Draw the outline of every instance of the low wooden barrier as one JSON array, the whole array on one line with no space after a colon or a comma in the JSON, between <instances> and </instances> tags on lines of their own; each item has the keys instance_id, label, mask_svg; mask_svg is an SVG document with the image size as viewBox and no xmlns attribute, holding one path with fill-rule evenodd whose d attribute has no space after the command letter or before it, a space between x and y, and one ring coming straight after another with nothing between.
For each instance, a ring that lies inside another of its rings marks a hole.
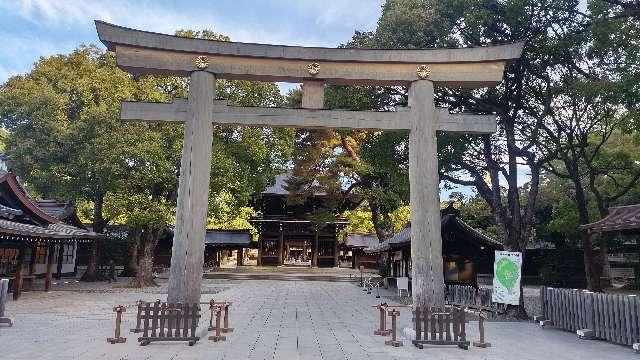
<instances>
[{"instance_id":1,"label":"low wooden barrier","mask_svg":"<svg viewBox=\"0 0 640 360\"><path fill-rule=\"evenodd\" d=\"M152 342L159 341L188 341L190 346L194 345L200 338L195 334L200 318L200 304L183 304L179 303L175 304L157 301L154 303L144 303L143 307L143 311L140 317L143 323L142 328L143 335L137 339L141 346L145 346Z\"/></svg>"},{"instance_id":2,"label":"low wooden barrier","mask_svg":"<svg viewBox=\"0 0 640 360\"><path fill-rule=\"evenodd\" d=\"M640 342L640 299L634 295L625 295L596 293L575 289L561 289L542 286L540 292L542 316L536 317L542 325L553 325L572 332L579 332L583 334L590 334L591 337L625 345L632 345Z\"/></svg>"},{"instance_id":3,"label":"low wooden barrier","mask_svg":"<svg viewBox=\"0 0 640 360\"><path fill-rule=\"evenodd\" d=\"M5 316L6 303L8 299L9 279L0 279L0 324L7 324L11 327L13 323L12 319Z\"/></svg>"},{"instance_id":4,"label":"low wooden barrier","mask_svg":"<svg viewBox=\"0 0 640 360\"><path fill-rule=\"evenodd\" d=\"M122 337L121 334L121 328L122 314L126 311L125 307L120 305L113 308L113 310L116 314L116 319L114 333L114 337L112 338L108 338L107 341L108 342L112 344L120 343L124 343L126 342L126 338Z\"/></svg>"},{"instance_id":5,"label":"low wooden barrier","mask_svg":"<svg viewBox=\"0 0 640 360\"><path fill-rule=\"evenodd\" d=\"M387 304L385 303L381 303L381 304L373 306L371 306L379 310L379 328L375 330L374 331L374 335L385 336L389 335L389 331L386 327L386 308Z\"/></svg>"},{"instance_id":6,"label":"low wooden barrier","mask_svg":"<svg viewBox=\"0 0 640 360\"><path fill-rule=\"evenodd\" d=\"M492 289L488 288L476 288L472 286L456 285L445 285L445 299L446 303L451 305L468 307L479 310L489 311L495 313L504 313L506 310L506 305L492 302Z\"/></svg>"},{"instance_id":7,"label":"low wooden barrier","mask_svg":"<svg viewBox=\"0 0 640 360\"><path fill-rule=\"evenodd\" d=\"M491 343L485 341L485 332L484 323L488 316L486 312L478 310L465 309L465 311L474 315L478 317L479 321L478 320L479 336L480 337L479 341L475 341L472 343L474 347L486 348L491 347Z\"/></svg>"},{"instance_id":8,"label":"low wooden barrier","mask_svg":"<svg viewBox=\"0 0 640 360\"><path fill-rule=\"evenodd\" d=\"M453 307L449 309L432 308L430 309L417 307L415 311L415 324L416 338L412 343L417 347L421 349L426 345L455 345L463 349L468 350L470 342L466 340L465 321L465 310L458 307Z\"/></svg>"}]
</instances>

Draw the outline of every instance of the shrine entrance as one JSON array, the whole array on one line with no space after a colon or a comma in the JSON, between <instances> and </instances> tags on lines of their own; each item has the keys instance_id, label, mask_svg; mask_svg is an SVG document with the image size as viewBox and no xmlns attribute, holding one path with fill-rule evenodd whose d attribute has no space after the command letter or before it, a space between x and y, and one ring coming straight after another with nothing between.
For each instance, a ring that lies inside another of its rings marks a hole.
<instances>
[{"instance_id":1,"label":"shrine entrance","mask_svg":"<svg viewBox=\"0 0 640 360\"><path fill-rule=\"evenodd\" d=\"M187 38L134 30L96 21L99 39L116 55L117 66L132 74L159 74L190 77L189 99L177 99L172 103L150 103L122 102L121 120L184 123L184 136L168 293L168 302L200 302L204 243L214 123L241 126L364 129L386 131L409 130L409 159L410 201L412 217L411 239L413 304L428 308L444 306L444 289L440 226L436 131L487 134L496 131L495 115L450 114L447 108L436 108L434 104L434 87L478 88L492 86L501 82L506 64L520 57L524 43L484 47L456 49L421 49L403 50L314 48L229 42ZM303 82L302 109L234 107L216 99L216 78L262 81ZM408 108L389 112L324 110L324 84L395 86L406 86L409 91Z\"/></svg>"}]
</instances>

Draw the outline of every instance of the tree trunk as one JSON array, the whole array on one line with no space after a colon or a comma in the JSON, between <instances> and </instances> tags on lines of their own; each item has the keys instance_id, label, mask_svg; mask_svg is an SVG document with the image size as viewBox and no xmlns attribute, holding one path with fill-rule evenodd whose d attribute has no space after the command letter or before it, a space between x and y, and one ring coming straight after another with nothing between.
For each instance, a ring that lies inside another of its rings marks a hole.
<instances>
[{"instance_id":1,"label":"tree trunk","mask_svg":"<svg viewBox=\"0 0 640 360\"><path fill-rule=\"evenodd\" d=\"M142 256L139 257L138 268L135 278L132 279L131 286L137 287L156 286L158 284L154 281L153 272L154 254L155 248L162 232L161 230L152 230L145 228L143 228L140 233L140 243L142 249L139 248L138 251L142 250Z\"/></svg>"},{"instance_id":2,"label":"tree trunk","mask_svg":"<svg viewBox=\"0 0 640 360\"><path fill-rule=\"evenodd\" d=\"M96 239L91 242L91 246L89 255L89 259L86 271L81 278L80 281L92 282L97 281L97 266L99 246L100 240ZM93 225L93 231L97 233L103 233L106 226L106 222L103 217L104 194L98 192L95 195L93 200L94 204Z\"/></svg>"},{"instance_id":3,"label":"tree trunk","mask_svg":"<svg viewBox=\"0 0 640 360\"><path fill-rule=\"evenodd\" d=\"M590 234L582 230L580 235L584 261L586 282L587 281L587 290L598 292L602 291L600 282L600 278L602 271L602 262L598 260L599 256L594 253ZM578 211L579 219L581 224L589 224L588 204L581 177L577 167L577 161L565 155L564 163L568 173L573 183L575 191L575 196L574 201Z\"/></svg>"},{"instance_id":4,"label":"tree trunk","mask_svg":"<svg viewBox=\"0 0 640 360\"><path fill-rule=\"evenodd\" d=\"M140 240L140 232L132 229L131 234L129 241L128 261L125 265L125 268L121 276L126 277L134 277L137 275L138 267L138 252Z\"/></svg>"},{"instance_id":5,"label":"tree trunk","mask_svg":"<svg viewBox=\"0 0 640 360\"><path fill-rule=\"evenodd\" d=\"M375 199L372 196L368 201L371 212L373 226L376 234L380 242L383 242L388 236L386 231L382 227L380 214L378 205Z\"/></svg>"}]
</instances>

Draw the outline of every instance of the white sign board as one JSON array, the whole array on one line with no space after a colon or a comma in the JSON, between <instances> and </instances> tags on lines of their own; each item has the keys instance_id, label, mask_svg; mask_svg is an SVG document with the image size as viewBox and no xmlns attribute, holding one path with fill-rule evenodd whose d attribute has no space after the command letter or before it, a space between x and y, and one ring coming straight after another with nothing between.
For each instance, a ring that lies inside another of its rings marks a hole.
<instances>
[{"instance_id":1,"label":"white sign board","mask_svg":"<svg viewBox=\"0 0 640 360\"><path fill-rule=\"evenodd\" d=\"M519 305L522 258L522 253L518 252L495 251L494 274L493 281L492 302L515 305Z\"/></svg>"}]
</instances>

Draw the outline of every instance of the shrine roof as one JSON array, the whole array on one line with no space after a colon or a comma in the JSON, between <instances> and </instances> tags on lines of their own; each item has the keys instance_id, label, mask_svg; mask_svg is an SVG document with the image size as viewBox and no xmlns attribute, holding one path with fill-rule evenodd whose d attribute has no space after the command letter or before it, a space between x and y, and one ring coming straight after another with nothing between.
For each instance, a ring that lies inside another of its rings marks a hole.
<instances>
[{"instance_id":1,"label":"shrine roof","mask_svg":"<svg viewBox=\"0 0 640 360\"><path fill-rule=\"evenodd\" d=\"M0 238L12 240L54 241L77 241L88 240L102 237L102 235L85 229L82 225L70 224L64 222L62 216L71 217L69 210L76 218L74 206L67 204L61 208L60 202L49 200L37 201L30 197L27 191L19 182L11 171L0 175L0 218ZM59 210L64 207L64 211Z\"/></svg>"},{"instance_id":2,"label":"shrine roof","mask_svg":"<svg viewBox=\"0 0 640 360\"><path fill-rule=\"evenodd\" d=\"M451 206L441 210L441 229L451 228L464 234L465 239L476 244L480 247L494 248L500 251L503 247L502 243L486 235L469 225L460 218L459 210L455 209ZM411 222L408 222L403 229L396 233L390 238L375 246L364 250L368 253L378 253L396 249L400 247L410 245L411 241Z\"/></svg>"},{"instance_id":3,"label":"shrine roof","mask_svg":"<svg viewBox=\"0 0 640 360\"><path fill-rule=\"evenodd\" d=\"M274 195L281 195L285 196L289 194L289 191L286 189L288 180L292 177L291 172L286 172L276 176L274 184L266 188L261 194ZM326 194L325 192L321 192L317 191L319 192L314 192L314 196L325 196ZM318 183L314 181L315 185Z\"/></svg>"},{"instance_id":4,"label":"shrine roof","mask_svg":"<svg viewBox=\"0 0 640 360\"><path fill-rule=\"evenodd\" d=\"M609 214L604 218L596 222L580 226L581 229L586 230L590 233L599 232L608 232L628 230L635 230L640 232L640 204L626 206L614 207L609 208Z\"/></svg>"},{"instance_id":5,"label":"shrine roof","mask_svg":"<svg viewBox=\"0 0 640 360\"><path fill-rule=\"evenodd\" d=\"M205 237L205 244L209 245L218 246L241 246L248 247L251 242L251 237L250 230L223 230L207 229Z\"/></svg>"},{"instance_id":6,"label":"shrine roof","mask_svg":"<svg viewBox=\"0 0 640 360\"><path fill-rule=\"evenodd\" d=\"M348 233L345 239L345 243L347 247L352 248L360 248L362 249L371 248L379 244L380 242L376 234L364 233Z\"/></svg>"}]
</instances>

